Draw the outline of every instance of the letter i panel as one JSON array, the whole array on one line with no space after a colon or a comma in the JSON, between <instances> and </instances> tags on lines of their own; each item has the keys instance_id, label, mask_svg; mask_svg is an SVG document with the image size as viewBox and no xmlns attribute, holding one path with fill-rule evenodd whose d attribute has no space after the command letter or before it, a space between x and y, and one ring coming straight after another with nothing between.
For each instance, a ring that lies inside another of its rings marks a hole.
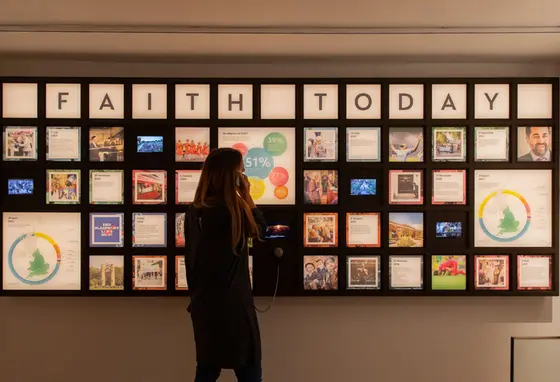
<instances>
[{"instance_id":1,"label":"letter i panel","mask_svg":"<svg viewBox=\"0 0 560 382\"><path fill-rule=\"evenodd\" d=\"M193 201L204 160L214 148L231 147L241 151L253 198L269 222L263 240L252 240L248 261L251 287L256 296L384 296L558 296L558 183L558 78L163 78L0 78L0 123L2 130L0 172L1 237L0 288L1 296L189 296L185 267L185 212Z\"/></svg>"}]
</instances>

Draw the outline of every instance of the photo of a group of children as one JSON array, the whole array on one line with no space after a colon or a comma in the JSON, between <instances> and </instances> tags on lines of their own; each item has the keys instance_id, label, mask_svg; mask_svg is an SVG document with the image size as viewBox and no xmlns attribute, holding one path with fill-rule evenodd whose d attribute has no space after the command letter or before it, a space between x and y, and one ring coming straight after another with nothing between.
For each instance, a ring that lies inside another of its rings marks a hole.
<instances>
[{"instance_id":1,"label":"photo of a group of children","mask_svg":"<svg viewBox=\"0 0 560 382\"><path fill-rule=\"evenodd\" d=\"M304 290L338 290L338 256L304 256Z\"/></svg>"},{"instance_id":2,"label":"photo of a group of children","mask_svg":"<svg viewBox=\"0 0 560 382\"><path fill-rule=\"evenodd\" d=\"M175 130L175 160L178 162L203 162L209 154L210 148L210 135L209 128L197 128L177 127Z\"/></svg>"},{"instance_id":3,"label":"photo of a group of children","mask_svg":"<svg viewBox=\"0 0 560 382\"><path fill-rule=\"evenodd\" d=\"M338 171L334 170L304 170L304 183L303 187L304 191L304 204L319 204L323 205L330 204L338 204Z\"/></svg>"}]
</instances>

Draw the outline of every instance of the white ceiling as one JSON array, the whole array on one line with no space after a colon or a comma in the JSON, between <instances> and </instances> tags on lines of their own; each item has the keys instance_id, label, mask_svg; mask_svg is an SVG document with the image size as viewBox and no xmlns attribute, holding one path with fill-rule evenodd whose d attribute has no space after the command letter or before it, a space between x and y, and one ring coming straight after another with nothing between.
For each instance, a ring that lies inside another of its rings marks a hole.
<instances>
[{"instance_id":1,"label":"white ceiling","mask_svg":"<svg viewBox=\"0 0 560 382\"><path fill-rule=\"evenodd\" d=\"M128 0L0 0L0 52L3 56L24 54L57 55L141 56L158 58L183 59L198 56L319 56L333 58L362 56L389 59L411 59L459 61L484 58L490 60L560 60L560 0L395 0L389 1L355 0L284 0L280 1L252 0ZM225 32L231 32L233 27L254 27L246 33L227 34L216 27L226 28ZM335 28L361 28L360 33L340 34ZM295 28L322 28L305 30L305 34L287 34ZM153 33L132 33L150 28ZM263 33L270 27L278 28L272 33ZM192 33L196 27L201 27L198 34ZM98 33L84 33L93 30Z\"/></svg>"}]
</instances>

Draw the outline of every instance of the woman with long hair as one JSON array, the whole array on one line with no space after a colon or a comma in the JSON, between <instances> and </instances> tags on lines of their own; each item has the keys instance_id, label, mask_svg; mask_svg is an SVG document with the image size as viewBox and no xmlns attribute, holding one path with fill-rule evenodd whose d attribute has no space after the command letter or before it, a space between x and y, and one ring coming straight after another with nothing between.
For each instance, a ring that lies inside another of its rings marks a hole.
<instances>
[{"instance_id":1,"label":"woman with long hair","mask_svg":"<svg viewBox=\"0 0 560 382\"><path fill-rule=\"evenodd\" d=\"M260 332L252 295L248 262L249 249L253 240L260 240L264 235L266 224L261 211L257 209L250 195L250 185L244 173L244 166L241 153L235 149L221 148L212 151L204 163L193 203L189 207L185 221L186 261L187 280L191 294L191 302L188 309L192 319L196 346L197 368L194 382L216 382L222 369L233 369L239 382L262 382Z\"/></svg>"}]
</instances>

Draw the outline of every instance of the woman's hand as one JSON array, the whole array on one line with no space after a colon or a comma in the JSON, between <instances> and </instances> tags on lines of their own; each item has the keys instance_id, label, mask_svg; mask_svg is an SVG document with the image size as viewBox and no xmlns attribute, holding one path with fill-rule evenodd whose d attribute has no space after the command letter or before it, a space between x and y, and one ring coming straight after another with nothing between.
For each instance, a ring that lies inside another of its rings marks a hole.
<instances>
[{"instance_id":1,"label":"woman's hand","mask_svg":"<svg viewBox=\"0 0 560 382\"><path fill-rule=\"evenodd\" d=\"M239 189L240 196L241 196L246 203L248 203L251 208L255 208L256 207L254 202L250 194L250 183L247 176L244 174L240 174L241 179L241 183Z\"/></svg>"}]
</instances>

